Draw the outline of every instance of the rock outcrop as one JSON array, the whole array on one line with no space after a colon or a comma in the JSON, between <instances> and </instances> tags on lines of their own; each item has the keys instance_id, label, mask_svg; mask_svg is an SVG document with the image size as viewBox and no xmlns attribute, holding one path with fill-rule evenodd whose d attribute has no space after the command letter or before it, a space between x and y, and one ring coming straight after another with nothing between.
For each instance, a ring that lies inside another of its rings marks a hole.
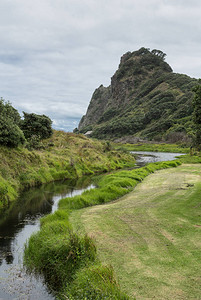
<instances>
[{"instance_id":1,"label":"rock outcrop","mask_svg":"<svg viewBox=\"0 0 201 300\"><path fill-rule=\"evenodd\" d=\"M192 112L192 87L197 83L197 79L193 79L186 75L173 73L172 69L165 59L166 54L159 50L150 50L146 48L142 48L137 51L132 52L128 52L121 57L120 63L118 69L112 77L110 87L101 86L95 90L86 113L82 118L79 125L78 130L84 133L89 130L93 131L92 136L99 138L115 139L124 136L132 136L144 139L158 139L158 140L171 138L171 135L180 139L192 135L192 122L191 118Z\"/></svg>"}]
</instances>

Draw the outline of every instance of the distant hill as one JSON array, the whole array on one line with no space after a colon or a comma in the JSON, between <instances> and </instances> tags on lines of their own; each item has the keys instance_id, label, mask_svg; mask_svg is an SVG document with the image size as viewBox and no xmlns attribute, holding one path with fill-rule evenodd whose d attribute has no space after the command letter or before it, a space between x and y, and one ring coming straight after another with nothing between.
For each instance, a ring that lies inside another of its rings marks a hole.
<instances>
[{"instance_id":1,"label":"distant hill","mask_svg":"<svg viewBox=\"0 0 201 300\"><path fill-rule=\"evenodd\" d=\"M118 69L112 77L110 86L106 87L102 85L96 89L89 104L86 115L82 117L78 128L79 132L85 133L90 130L93 137L104 139L115 139L127 136L151 140L169 140L173 142L180 140L186 140L191 137L193 132L192 113L192 97L193 99L192 87L196 85L198 80L183 74L178 74L173 72L171 67L165 60L166 54L159 50L150 50L146 48L142 48L137 51L132 52L128 52L122 56Z\"/></svg>"}]
</instances>

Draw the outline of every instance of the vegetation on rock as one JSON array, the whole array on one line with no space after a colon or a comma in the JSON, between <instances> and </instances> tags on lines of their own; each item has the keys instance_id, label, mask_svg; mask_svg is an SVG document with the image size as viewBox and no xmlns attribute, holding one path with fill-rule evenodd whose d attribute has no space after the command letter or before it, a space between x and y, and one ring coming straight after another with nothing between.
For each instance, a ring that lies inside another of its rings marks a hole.
<instances>
[{"instance_id":1,"label":"vegetation on rock","mask_svg":"<svg viewBox=\"0 0 201 300\"><path fill-rule=\"evenodd\" d=\"M195 93L194 99L193 102L194 111L193 112L193 118L195 125L195 145L200 151L201 147L201 84L197 84L193 89L193 90ZM198 82L201 83L201 80Z\"/></svg>"},{"instance_id":2,"label":"vegetation on rock","mask_svg":"<svg viewBox=\"0 0 201 300\"><path fill-rule=\"evenodd\" d=\"M194 131L194 124L192 118L193 107L192 104L193 95L192 88L197 84L198 80L191 78L186 75L173 73L172 69L164 60L166 55L161 51L155 49L151 51L145 48L139 50L134 52L129 52L123 55L118 69L113 76L109 87L103 87L102 85L94 92L86 114L81 120L78 128L80 132L84 133L88 130L93 130L92 136L102 139L112 139L124 136L132 135L151 140L167 140L173 142L181 141L188 142L192 139Z\"/></svg>"}]
</instances>

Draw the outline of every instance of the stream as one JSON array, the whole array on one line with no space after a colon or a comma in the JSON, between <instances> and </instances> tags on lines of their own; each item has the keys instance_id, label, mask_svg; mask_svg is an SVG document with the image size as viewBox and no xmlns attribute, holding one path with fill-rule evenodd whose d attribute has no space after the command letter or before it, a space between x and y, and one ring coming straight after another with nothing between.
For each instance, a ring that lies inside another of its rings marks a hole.
<instances>
[{"instance_id":1,"label":"stream","mask_svg":"<svg viewBox=\"0 0 201 300\"><path fill-rule=\"evenodd\" d=\"M176 153L160 152L142 151L131 151L131 153L135 155L136 159L136 163L137 167L142 167L149 163L152 163L164 161L169 161L173 160L182 155L185 155L181 153Z\"/></svg>"},{"instance_id":2,"label":"stream","mask_svg":"<svg viewBox=\"0 0 201 300\"><path fill-rule=\"evenodd\" d=\"M11 206L0 212L0 300L52 300L57 298L50 290L44 281L43 277L27 274L23 268L23 253L24 245L31 235L33 233L39 230L40 226L40 218L43 216L53 212L57 209L59 200L66 197L69 197L80 194L87 189L94 188L93 182L91 177L84 177L77 181L62 181L46 184L40 187L34 188L31 189L22 193L18 200L11 205ZM147 152L133 151L132 153L136 155L137 167L141 167L151 162L174 160L176 156L183 155L179 153Z\"/></svg>"},{"instance_id":3,"label":"stream","mask_svg":"<svg viewBox=\"0 0 201 300\"><path fill-rule=\"evenodd\" d=\"M80 194L87 189L94 188L91 182L91 177L87 177L77 181L62 181L46 184L40 187L34 188L24 192L14 204L1 213L0 218L0 300L51 300L56 298L49 290L42 277L28 274L23 269L23 253L24 245L31 235L33 233L39 230L40 226L40 218L43 216L53 212L57 209L59 200L66 197L71 197Z\"/></svg>"}]
</instances>

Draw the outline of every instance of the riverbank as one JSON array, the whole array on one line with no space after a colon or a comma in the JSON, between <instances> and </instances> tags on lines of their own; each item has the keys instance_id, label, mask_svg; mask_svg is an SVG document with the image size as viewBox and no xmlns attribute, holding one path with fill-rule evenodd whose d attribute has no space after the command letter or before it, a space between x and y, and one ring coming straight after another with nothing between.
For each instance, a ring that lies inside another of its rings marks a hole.
<instances>
[{"instance_id":1,"label":"riverbank","mask_svg":"<svg viewBox=\"0 0 201 300\"><path fill-rule=\"evenodd\" d=\"M201 267L200 246L200 232L201 228L200 213L201 165L185 164L176 168L157 171L144 179L133 191L112 203L73 211L70 217L70 221L75 230L85 232L96 241L98 252L98 258L104 263L111 264L119 280L121 288L133 299L199 299L200 293L200 271Z\"/></svg>"},{"instance_id":2,"label":"riverbank","mask_svg":"<svg viewBox=\"0 0 201 300\"><path fill-rule=\"evenodd\" d=\"M120 289L114 275L113 269L108 265L101 264L100 260L97 256L97 251L96 246L92 238L73 229L69 217L70 213L75 210L82 211L81 208L105 203L116 199L128 193L140 182L147 176L157 170L165 168L175 167L181 164L179 161L171 161L151 164L142 168L129 171L121 171L103 176L99 180L97 189L84 192L82 195L69 198L62 199L59 204L59 210L53 214L46 217L41 220L41 230L30 238L29 242L25 250L25 263L29 270L44 274L48 281L62 291L63 299L98 299L129 299Z\"/></svg>"},{"instance_id":3,"label":"riverbank","mask_svg":"<svg viewBox=\"0 0 201 300\"><path fill-rule=\"evenodd\" d=\"M105 172L112 170L130 166L134 166L135 160L130 154L112 150L109 143L92 140L87 138L83 135L78 135L71 133L67 133L60 131L54 131L53 137L42 141L39 150L34 150L30 151L25 148L11 148L0 146L0 207L5 206L10 202L16 199L20 191L40 184L63 179L75 179L90 174L96 174Z\"/></svg>"},{"instance_id":4,"label":"riverbank","mask_svg":"<svg viewBox=\"0 0 201 300\"><path fill-rule=\"evenodd\" d=\"M161 152L180 153L189 153L191 148L183 145L176 144L162 143L149 143L137 142L139 143L132 144L128 144L114 143L113 145L116 150L131 151L148 151Z\"/></svg>"}]
</instances>

